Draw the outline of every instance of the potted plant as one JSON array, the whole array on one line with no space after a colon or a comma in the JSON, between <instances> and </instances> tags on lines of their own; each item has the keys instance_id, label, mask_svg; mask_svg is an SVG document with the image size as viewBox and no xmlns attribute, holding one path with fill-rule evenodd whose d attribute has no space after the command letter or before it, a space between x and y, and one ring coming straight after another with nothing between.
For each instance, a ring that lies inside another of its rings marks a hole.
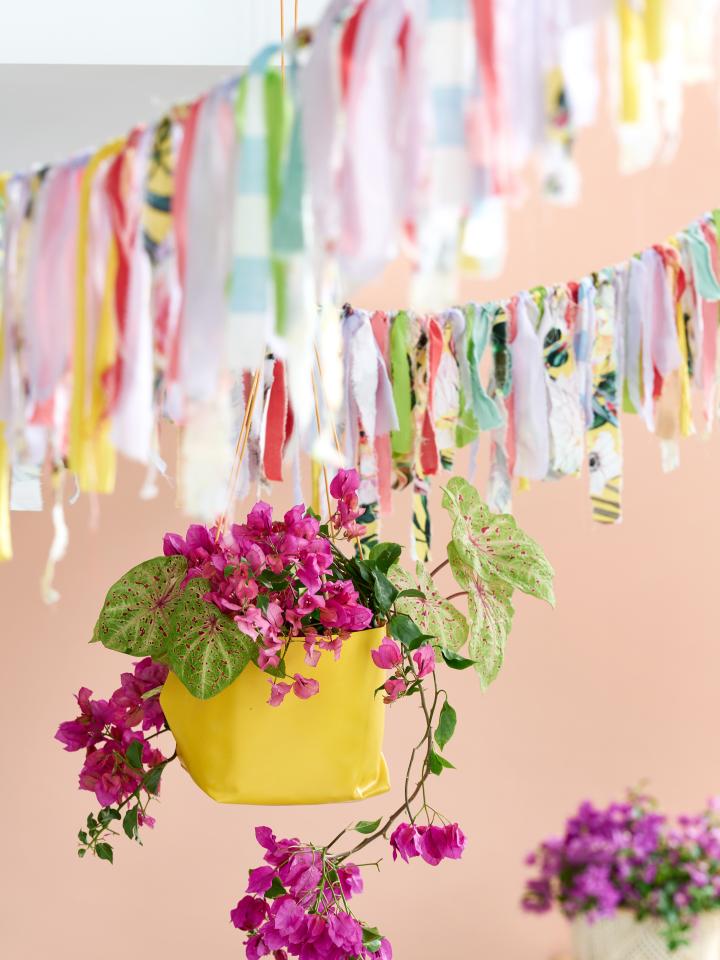
<instances>
[{"instance_id":1,"label":"potted plant","mask_svg":"<svg viewBox=\"0 0 720 960\"><path fill-rule=\"evenodd\" d=\"M412 574L399 565L401 546L379 542L369 551L341 549L361 535L357 472L340 470L330 487L336 507L326 524L299 505L275 521L267 504L256 504L245 522L227 530L192 526L185 538L167 534L164 555L136 567L110 589L93 637L111 648L140 658L108 701L94 699L85 687L78 693L80 716L61 725L56 735L69 751L86 751L79 787L93 791L102 806L79 832L79 854L113 860L112 838L118 827L138 842L165 767L179 755L199 785L223 801L293 803L360 798L388 787L381 745L384 706L413 697L420 707L423 728L404 772L401 804L384 817L347 826L321 845L293 838L278 839L267 826L255 829L265 862L250 872L247 889L230 916L244 934L247 958L390 959L391 946L377 929L357 920L347 902L363 888L357 854L379 839L389 842L394 859L421 859L432 866L461 857L466 841L461 828L429 804L429 780L454 768L445 752L458 720L436 667L475 668L484 687L498 674L513 616L514 589L553 602L552 570L538 545L507 515L493 515L467 480L452 478L442 501L453 523L447 558L431 573L419 562ZM468 614L442 595L433 578L448 567ZM173 734L177 749L163 753L154 738ZM246 751L248 738L264 744L262 751ZM312 778L296 772L310 764ZM282 744L282 756L266 745Z\"/></svg>"},{"instance_id":2,"label":"potted plant","mask_svg":"<svg viewBox=\"0 0 720 960\"><path fill-rule=\"evenodd\" d=\"M524 910L537 913L549 911L555 904L571 922L576 960L715 960L720 954L720 927L715 913L720 907L720 820L717 802L698 815L682 815L674 823L658 811L654 800L640 793L630 793L626 802L598 808L589 802L582 803L575 815L566 821L564 835L546 840L526 859L536 873L527 883L523 899Z\"/></svg>"}]
</instances>

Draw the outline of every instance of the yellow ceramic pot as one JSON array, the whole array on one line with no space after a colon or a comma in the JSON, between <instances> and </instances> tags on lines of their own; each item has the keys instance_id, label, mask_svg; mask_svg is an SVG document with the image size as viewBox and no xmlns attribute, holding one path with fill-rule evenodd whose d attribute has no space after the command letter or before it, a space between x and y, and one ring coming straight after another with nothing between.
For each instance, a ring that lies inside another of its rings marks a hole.
<instances>
[{"instance_id":1,"label":"yellow ceramic pot","mask_svg":"<svg viewBox=\"0 0 720 960\"><path fill-rule=\"evenodd\" d=\"M267 705L270 688L268 676L251 663L230 686L208 701L192 696L172 671L169 675L159 699L174 737L182 764L199 787L218 802L252 804L298 804L325 803L365 799L389 790L389 776L382 750L385 708L381 696L373 694L387 676L373 664L370 653L386 633L381 627L352 634L344 644L339 661L324 651L316 668L306 667L302 642L293 642L285 660L288 675L298 672L319 680L320 693L306 701L289 694L278 708Z\"/></svg>"}]
</instances>

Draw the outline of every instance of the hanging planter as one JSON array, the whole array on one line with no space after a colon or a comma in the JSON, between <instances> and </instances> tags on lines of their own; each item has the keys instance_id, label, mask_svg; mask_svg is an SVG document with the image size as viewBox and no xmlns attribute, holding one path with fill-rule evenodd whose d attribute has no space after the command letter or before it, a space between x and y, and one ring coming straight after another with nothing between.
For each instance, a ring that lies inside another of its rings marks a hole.
<instances>
[{"instance_id":1,"label":"hanging planter","mask_svg":"<svg viewBox=\"0 0 720 960\"><path fill-rule=\"evenodd\" d=\"M197 785L215 800L228 803L273 804L325 803L363 799L389 790L388 770L382 752L385 704L378 694L386 677L370 655L382 639L389 606L397 592L385 575L401 548L383 544L360 565L340 549L342 539L358 539L357 475L341 471L331 487L336 503L330 523L323 524L300 504L275 521L269 504L258 502L243 524L235 524L228 530L191 525L186 538L169 533L164 540L165 555L145 562L132 569L109 590L93 637L111 649L169 665L170 670L159 702L176 741L177 755Z\"/></svg>"},{"instance_id":2,"label":"hanging planter","mask_svg":"<svg viewBox=\"0 0 720 960\"><path fill-rule=\"evenodd\" d=\"M572 925L572 936L575 960L717 960L720 955L720 923L717 917L707 914L699 917L690 934L690 943L673 951L669 948L660 920L655 919L637 920L630 912L621 910L614 917L601 919L591 922L585 917L577 918Z\"/></svg>"},{"instance_id":3,"label":"hanging planter","mask_svg":"<svg viewBox=\"0 0 720 960\"><path fill-rule=\"evenodd\" d=\"M466 840L463 830L429 803L430 781L455 767L445 752L458 723L440 668L475 669L484 687L498 674L514 613L514 590L553 602L552 570L540 548L506 515L493 515L465 479L451 478L441 501L453 524L446 560L430 572L420 560L412 573L399 566L401 546L387 542L361 546L356 471L340 471L326 490L337 501L326 525L300 504L275 521L269 504L257 503L243 524L211 528L193 525L184 537L165 535L164 555L137 565L109 590L93 638L111 649L140 658L108 700L95 699L86 687L78 692L79 715L61 724L55 736L71 751L84 751L79 788L94 792L101 806L78 831L78 853L113 862L112 838L121 831L137 842L154 821L147 811L169 763L178 758L205 793L222 802L278 804L360 800L389 789L382 749L385 704L409 699L423 725L404 768L400 805L374 820L350 823L322 843L275 835L267 825L255 828L264 863L249 872L246 890L229 917L245 938L245 957L323 956L335 960L392 960L392 947L377 927L361 922L347 903L364 889L359 853L374 842L388 842L394 860L419 859L432 866L462 858ZM467 604L467 617L439 591L432 577L447 567ZM162 752L171 734L176 742L172 755ZM356 541L352 553L341 550L342 539Z\"/></svg>"},{"instance_id":4,"label":"hanging planter","mask_svg":"<svg viewBox=\"0 0 720 960\"><path fill-rule=\"evenodd\" d=\"M388 768L382 753L385 705L375 691L382 686L386 676L371 660L371 651L386 635L383 627L353 633L343 642L342 655L337 661L324 653L312 674L320 686L319 694L306 701L293 697L287 699L280 710L268 707L268 676L251 664L225 689L210 700L201 700L191 694L174 673L170 672L159 700L175 739L178 756L195 783L214 800L227 803L270 804L304 804L362 800L389 790ZM285 656L285 671L291 676L305 669L303 643L292 641Z\"/></svg>"}]
</instances>

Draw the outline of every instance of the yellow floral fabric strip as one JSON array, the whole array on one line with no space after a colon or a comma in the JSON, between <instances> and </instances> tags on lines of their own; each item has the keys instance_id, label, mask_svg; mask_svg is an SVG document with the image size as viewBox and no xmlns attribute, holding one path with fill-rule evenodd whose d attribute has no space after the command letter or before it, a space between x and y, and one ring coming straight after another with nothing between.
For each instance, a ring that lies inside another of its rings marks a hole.
<instances>
[{"instance_id":1,"label":"yellow floral fabric strip","mask_svg":"<svg viewBox=\"0 0 720 960\"><path fill-rule=\"evenodd\" d=\"M114 489L116 468L115 452L110 440L110 423L106 412L102 376L115 359L116 339L113 294L117 269L117 251L114 238L110 241L101 310L88 390L88 314L87 291L90 230L90 212L93 182L103 164L119 153L125 144L125 140L118 140L100 149L90 160L84 172L80 192L78 223L78 243L76 281L76 312L73 369L73 389L70 414L69 467L76 473L81 491L108 493Z\"/></svg>"}]
</instances>

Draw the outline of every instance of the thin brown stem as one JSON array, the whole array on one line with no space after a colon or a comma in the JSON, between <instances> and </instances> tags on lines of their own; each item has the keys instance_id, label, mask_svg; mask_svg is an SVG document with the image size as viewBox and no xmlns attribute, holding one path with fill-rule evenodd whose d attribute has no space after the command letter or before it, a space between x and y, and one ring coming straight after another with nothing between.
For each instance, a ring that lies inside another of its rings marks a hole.
<instances>
[{"instance_id":1,"label":"thin brown stem","mask_svg":"<svg viewBox=\"0 0 720 960\"><path fill-rule=\"evenodd\" d=\"M422 685L418 688L420 696L422 708L426 721L424 734L418 745L413 748L410 765L406 779L406 792L403 803L392 813L388 816L383 824L372 834L365 837L352 848L335 858L336 862L340 863L369 845L381 837L386 838L390 828L405 810L410 815L410 805L421 793L430 774L429 761L432 750L432 728L434 716L439 697L439 693L435 682L435 689L431 707L429 707L424 689ZM425 742L427 745L420 778L410 794L408 795L409 774L415 753Z\"/></svg>"},{"instance_id":2,"label":"thin brown stem","mask_svg":"<svg viewBox=\"0 0 720 960\"><path fill-rule=\"evenodd\" d=\"M442 569L449 564L449 559L446 559L430 572L430 576L433 577Z\"/></svg>"},{"instance_id":3,"label":"thin brown stem","mask_svg":"<svg viewBox=\"0 0 720 960\"><path fill-rule=\"evenodd\" d=\"M460 591L453 594L452 594L445 599L449 601L459 597L466 596L468 595L468 591Z\"/></svg>"}]
</instances>

